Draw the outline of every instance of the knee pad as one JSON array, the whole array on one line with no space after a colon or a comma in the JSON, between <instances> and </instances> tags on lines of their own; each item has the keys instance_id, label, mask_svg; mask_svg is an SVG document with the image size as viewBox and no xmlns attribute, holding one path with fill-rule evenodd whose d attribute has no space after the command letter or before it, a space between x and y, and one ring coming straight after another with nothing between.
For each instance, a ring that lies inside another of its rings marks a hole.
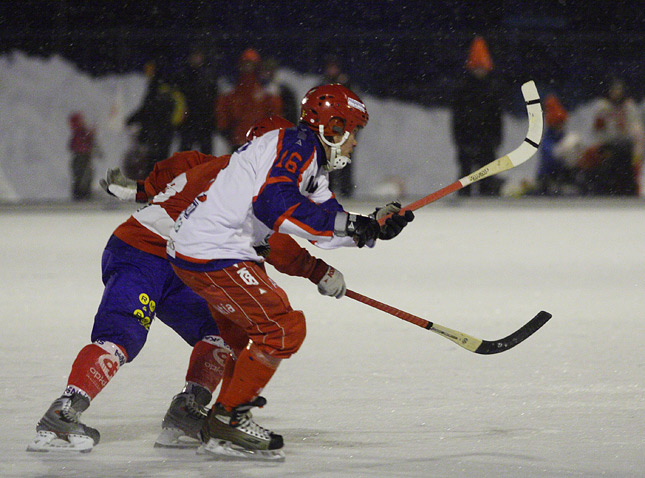
<instances>
[{"instance_id":1,"label":"knee pad","mask_svg":"<svg viewBox=\"0 0 645 478\"><path fill-rule=\"evenodd\" d=\"M230 348L233 356L235 359L249 343L249 337L247 333L244 329L230 321L225 319L218 321L218 325L220 332L220 336Z\"/></svg>"},{"instance_id":2,"label":"knee pad","mask_svg":"<svg viewBox=\"0 0 645 478\"><path fill-rule=\"evenodd\" d=\"M306 324L305 317L302 311L292 311L274 318L276 325L272 327L262 336L258 337L256 336L252 337L253 342L264 352L276 358L285 359L297 352L304 341L306 334Z\"/></svg>"}]
</instances>

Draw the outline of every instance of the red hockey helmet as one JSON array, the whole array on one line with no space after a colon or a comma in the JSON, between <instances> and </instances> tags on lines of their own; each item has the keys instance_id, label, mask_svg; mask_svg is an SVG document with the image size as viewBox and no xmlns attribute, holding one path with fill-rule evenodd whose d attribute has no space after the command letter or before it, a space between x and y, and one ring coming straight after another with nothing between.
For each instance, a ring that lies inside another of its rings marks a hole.
<instances>
[{"instance_id":1,"label":"red hockey helmet","mask_svg":"<svg viewBox=\"0 0 645 478\"><path fill-rule=\"evenodd\" d=\"M257 121L246 133L246 141L250 141L255 138L261 136L270 131L278 129L290 128L296 125L285 119L277 115L273 115Z\"/></svg>"},{"instance_id":2,"label":"red hockey helmet","mask_svg":"<svg viewBox=\"0 0 645 478\"><path fill-rule=\"evenodd\" d=\"M365 105L357 95L341 84L329 84L312 88L304 97L301 104L301 115L300 119L317 132L321 132L320 126L323 126L324 136L331 136L353 132L356 127L363 127L367 124L369 117Z\"/></svg>"}]
</instances>

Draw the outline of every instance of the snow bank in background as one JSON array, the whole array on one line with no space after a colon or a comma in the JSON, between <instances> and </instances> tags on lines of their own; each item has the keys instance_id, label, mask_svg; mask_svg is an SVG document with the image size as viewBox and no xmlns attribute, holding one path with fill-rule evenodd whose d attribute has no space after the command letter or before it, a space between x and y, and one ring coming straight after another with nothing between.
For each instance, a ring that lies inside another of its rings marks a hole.
<instances>
[{"instance_id":1,"label":"snow bank in background","mask_svg":"<svg viewBox=\"0 0 645 478\"><path fill-rule=\"evenodd\" d=\"M67 146L70 133L67 118L71 111L82 111L90 124L96 125L98 141L105 154L105 158L96 161L95 183L106 168L120 165L129 143L129 136L122 126L123 119L138 106L144 92L146 81L142 73L94 78L76 69L73 64L55 56L48 59L35 58L16 52L0 58L0 201L11 201L53 199L62 201L70 197L71 176ZM457 179L454 148L449 129L450 111L444 108L426 108L398 101L362 95L370 114L370 124L360 135L355 157L354 169L357 197L380 195L389 197L398 192L408 196L423 196ZM500 155L515 148L523 140L527 125L526 119L506 116L504 141L499 151ZM317 82L317 77L281 70L278 79L291 85L300 98ZM508 184L518 184L523 178L533 178L537 161L533 160L505 174ZM588 105L571 114L571 126L578 131L587 131ZM225 144L218 138L215 144L217 154L225 153Z\"/></svg>"},{"instance_id":2,"label":"snow bank in background","mask_svg":"<svg viewBox=\"0 0 645 478\"><path fill-rule=\"evenodd\" d=\"M128 145L128 134L122 129L108 128L110 110L117 102L117 90L122 96L122 103L127 111L131 111L138 105L145 88L145 79L143 75L110 76L96 79L77 70L74 65L58 57L48 59L32 58L20 53L0 57L0 178L4 177L5 187L0 186L1 200L66 199L70 197L71 172L70 167L70 154L67 148L70 132L68 117L71 111L83 111L88 123L96 126L99 143L104 151L105 158L96 162L96 169L101 173L105 168L118 165ZM14 193L6 197L5 188Z\"/></svg>"}]
</instances>

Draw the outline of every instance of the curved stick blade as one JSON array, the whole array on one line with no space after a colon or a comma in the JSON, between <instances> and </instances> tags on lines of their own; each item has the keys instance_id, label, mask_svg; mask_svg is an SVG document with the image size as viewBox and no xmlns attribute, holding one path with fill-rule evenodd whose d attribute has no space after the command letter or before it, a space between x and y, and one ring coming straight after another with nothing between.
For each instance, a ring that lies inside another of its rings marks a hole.
<instances>
[{"instance_id":1,"label":"curved stick blade","mask_svg":"<svg viewBox=\"0 0 645 478\"><path fill-rule=\"evenodd\" d=\"M474 350L475 353L488 355L495 354L506 351L525 340L545 324L553 316L549 312L541 311L532 319L522 327L508 336L500 340L492 341L482 340L482 342L477 349Z\"/></svg>"},{"instance_id":2,"label":"curved stick blade","mask_svg":"<svg viewBox=\"0 0 645 478\"><path fill-rule=\"evenodd\" d=\"M529 123L527 133L523 142L518 148L508 154L507 156L512 166L510 167L515 167L525 162L533 156L540 145L543 133L543 113L538 92L535 84L532 80L523 84L521 88L525 102Z\"/></svg>"}]
</instances>

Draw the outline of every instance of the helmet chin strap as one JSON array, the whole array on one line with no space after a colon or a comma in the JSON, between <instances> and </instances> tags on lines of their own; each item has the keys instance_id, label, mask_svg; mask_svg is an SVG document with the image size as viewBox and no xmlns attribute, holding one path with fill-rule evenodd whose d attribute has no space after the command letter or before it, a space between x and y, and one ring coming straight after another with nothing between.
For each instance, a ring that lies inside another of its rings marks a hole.
<instances>
[{"instance_id":1,"label":"helmet chin strap","mask_svg":"<svg viewBox=\"0 0 645 478\"><path fill-rule=\"evenodd\" d=\"M324 126L319 124L319 136L322 142L331 148L330 157L323 167L323 169L327 172L344 168L347 164L351 163L351 159L349 157L341 155L341 147L347 140L350 134L347 130L340 141L336 143L327 140L324 134Z\"/></svg>"}]
</instances>

